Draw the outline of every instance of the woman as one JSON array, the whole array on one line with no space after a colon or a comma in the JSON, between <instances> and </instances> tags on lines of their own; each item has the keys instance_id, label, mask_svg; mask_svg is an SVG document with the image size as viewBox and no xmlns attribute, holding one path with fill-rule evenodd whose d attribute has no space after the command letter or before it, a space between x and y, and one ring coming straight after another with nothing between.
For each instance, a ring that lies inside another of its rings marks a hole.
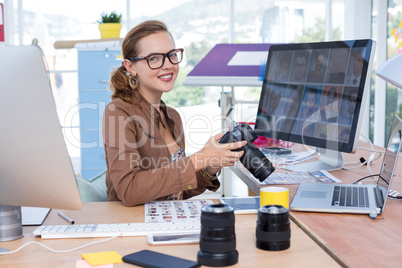
<instances>
[{"instance_id":1,"label":"woman","mask_svg":"<svg viewBox=\"0 0 402 268\"><path fill-rule=\"evenodd\" d=\"M121 200L126 206L134 206L156 200L176 200L185 199L202 193L207 189L215 191L219 188L220 184L216 177L216 173L220 171L222 167L233 165L242 155L244 151L236 152L230 151L244 146L246 141L226 144L217 143L224 134L217 135L209 139L200 151L188 157L184 155L185 144L182 121L177 111L169 107L161 100L162 94L172 90L179 71L179 64L182 58L183 49L176 49L174 41L165 24L159 21L145 21L129 31L122 43L122 50L124 61L121 66L112 72L111 77L112 101L106 107L103 120L103 137L107 168L106 178L108 201Z\"/></svg>"}]
</instances>

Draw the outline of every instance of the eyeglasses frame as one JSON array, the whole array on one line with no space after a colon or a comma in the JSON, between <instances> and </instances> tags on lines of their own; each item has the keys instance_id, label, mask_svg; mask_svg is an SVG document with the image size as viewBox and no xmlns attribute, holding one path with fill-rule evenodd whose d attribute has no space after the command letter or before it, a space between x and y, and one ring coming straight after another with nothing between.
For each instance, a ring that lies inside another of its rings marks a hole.
<instances>
[{"instance_id":1,"label":"eyeglasses frame","mask_svg":"<svg viewBox=\"0 0 402 268\"><path fill-rule=\"evenodd\" d=\"M132 63L142 60L146 60L148 65L150 69L157 69L161 68L164 64L165 60L165 58L168 58L170 62L174 65L175 65L179 64L182 60L183 59L183 55L184 49L183 48L179 48L177 49L173 49L166 53L151 53L148 55L144 57L132 57L128 58ZM156 68L152 68L148 60L151 56L155 56L156 55L162 55L163 57L161 66ZM174 51L181 52L181 59L179 62L175 63L172 62L169 56L169 54L173 52Z\"/></svg>"}]
</instances>

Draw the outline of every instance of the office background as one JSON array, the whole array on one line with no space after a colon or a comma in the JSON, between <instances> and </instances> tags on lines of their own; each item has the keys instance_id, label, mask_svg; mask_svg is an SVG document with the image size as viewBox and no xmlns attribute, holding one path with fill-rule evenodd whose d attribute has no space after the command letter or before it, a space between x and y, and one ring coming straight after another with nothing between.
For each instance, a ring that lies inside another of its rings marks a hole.
<instances>
[{"instance_id":1,"label":"office background","mask_svg":"<svg viewBox=\"0 0 402 268\"><path fill-rule=\"evenodd\" d=\"M6 45L29 45L33 39L38 39L38 44L45 52L57 107L69 151L77 175L82 174L81 157L81 144L79 112L79 58L77 49L55 49L53 45L55 41L66 40L100 39L96 21L100 19L100 13L114 11L123 14L123 28L121 36L138 23L150 19L159 19L167 24L176 41L176 46L185 48L185 57L175 89L163 98L169 104L181 110L189 118L185 124L187 129L201 125L211 131L202 133L186 132L188 153L193 152L201 148L212 132L220 132L220 110L218 102L220 92L232 89L217 87L184 87L182 82L190 71L216 43L275 43L308 42L366 38L371 38L377 41L377 48L374 69L401 51L402 37L392 35L402 31L399 27L402 19L402 0L296 0L205 0L201 1L189 0L158 1L118 0L111 2L88 1L14 0L0 0L4 4ZM367 136L376 144L380 146L384 145L394 113L402 113L402 92L372 74L370 106L366 108L366 119L361 132ZM237 101L232 118L237 121L254 121L261 88L254 87L235 87ZM98 65L93 63L93 72L97 71ZM96 146L100 149L102 140L98 140ZM101 114L98 114L98 124L101 124ZM97 108L101 109L103 102L99 102ZM203 117L197 117L201 109Z\"/></svg>"}]
</instances>

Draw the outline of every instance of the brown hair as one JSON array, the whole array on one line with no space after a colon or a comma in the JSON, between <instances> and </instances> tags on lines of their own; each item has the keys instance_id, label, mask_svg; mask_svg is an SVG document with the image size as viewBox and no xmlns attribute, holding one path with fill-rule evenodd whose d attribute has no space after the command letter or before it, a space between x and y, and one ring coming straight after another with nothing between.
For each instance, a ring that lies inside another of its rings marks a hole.
<instances>
[{"instance_id":1,"label":"brown hair","mask_svg":"<svg viewBox=\"0 0 402 268\"><path fill-rule=\"evenodd\" d=\"M170 33L169 32L166 26L163 22L156 20L151 20L140 23L128 32L124 39L122 43L122 50L123 58L126 59L133 57L138 56L139 53L138 48L138 44L141 39L148 36L162 31ZM111 96L112 100L119 98L129 103L134 103L135 94L141 101L141 97L138 93L138 78L136 83L133 82L133 77L127 74L128 72L123 63L120 67L115 68L111 73L110 88L113 92Z\"/></svg>"}]
</instances>

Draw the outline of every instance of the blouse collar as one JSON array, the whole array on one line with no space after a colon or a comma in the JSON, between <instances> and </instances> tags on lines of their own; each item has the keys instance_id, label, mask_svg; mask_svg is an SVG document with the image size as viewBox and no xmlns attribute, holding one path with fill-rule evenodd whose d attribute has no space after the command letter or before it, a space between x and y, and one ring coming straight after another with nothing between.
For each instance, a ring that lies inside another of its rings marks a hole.
<instances>
[{"instance_id":1,"label":"blouse collar","mask_svg":"<svg viewBox=\"0 0 402 268\"><path fill-rule=\"evenodd\" d=\"M171 111L167 105L161 100L159 106L159 110L155 107L157 106L150 103L142 96L141 100L139 104L143 110L149 112L151 116L151 120L153 120L154 124L158 126L159 128L159 122L161 123L164 128L166 128L166 127L161 118L161 114L159 113L163 112L165 116L167 122L170 127L173 127L174 123L174 120L172 120Z\"/></svg>"}]
</instances>

